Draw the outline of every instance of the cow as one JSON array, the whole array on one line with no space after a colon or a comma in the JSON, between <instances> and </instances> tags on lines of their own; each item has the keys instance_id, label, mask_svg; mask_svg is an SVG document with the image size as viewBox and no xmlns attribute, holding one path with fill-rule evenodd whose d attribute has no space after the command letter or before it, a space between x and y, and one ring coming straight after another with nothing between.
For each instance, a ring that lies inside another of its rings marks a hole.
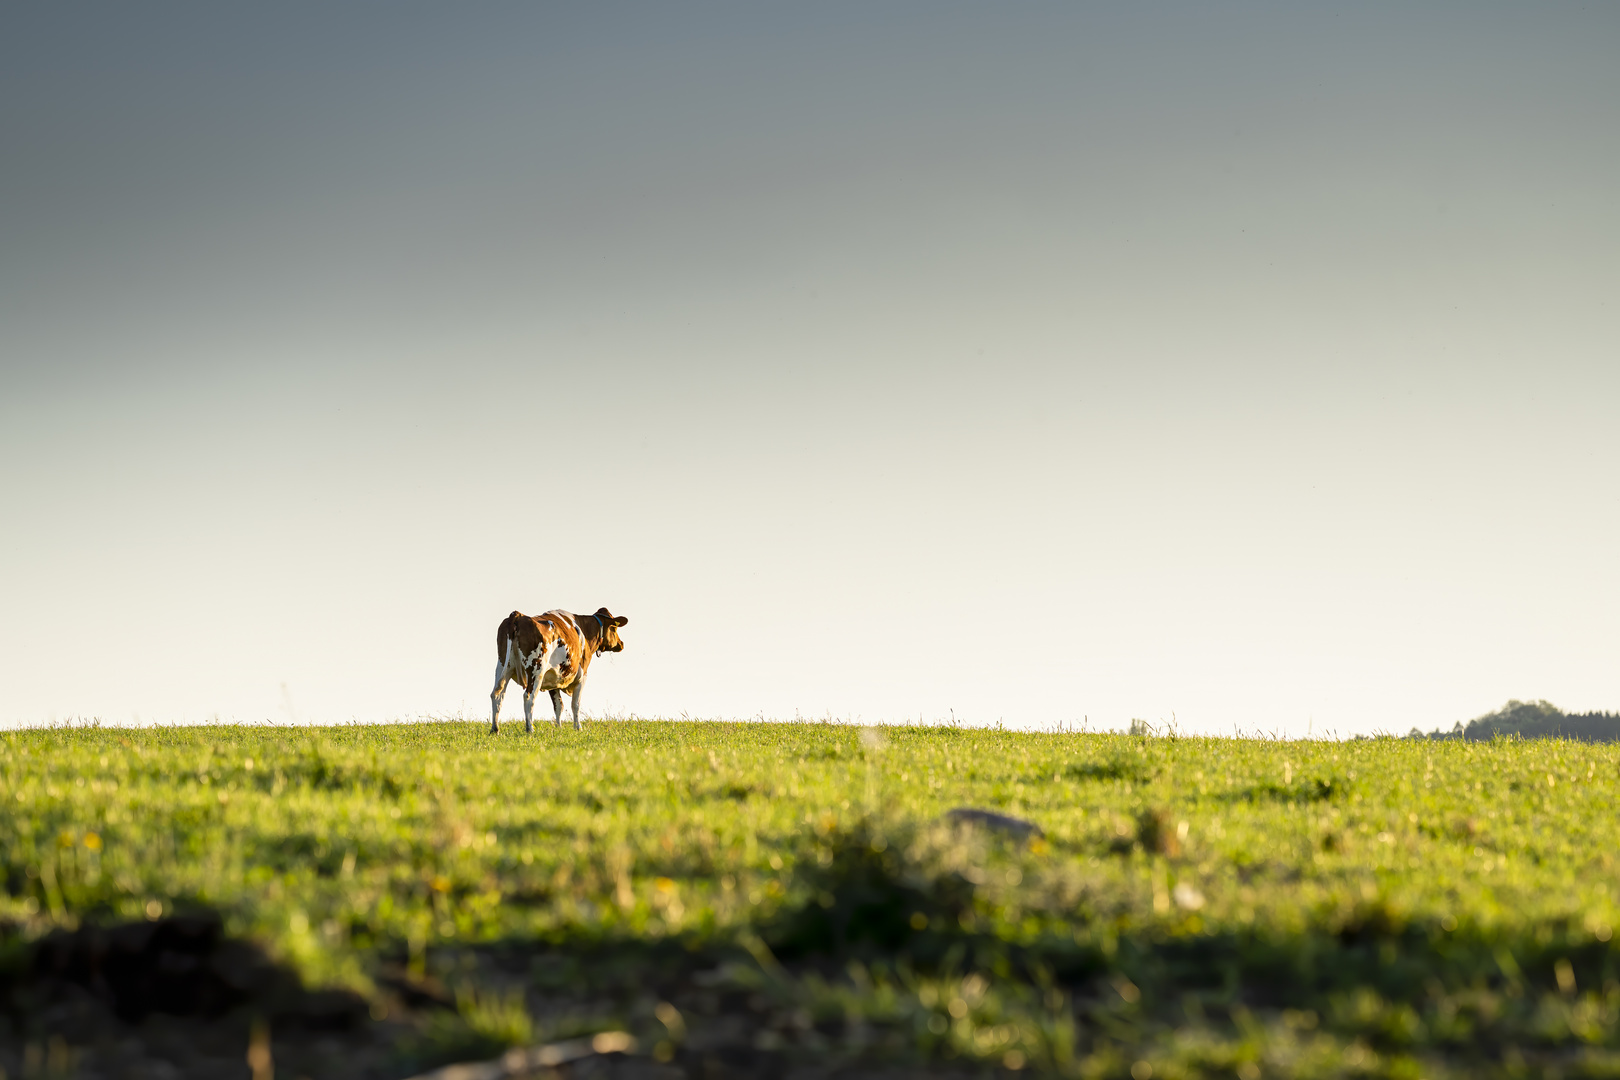
<instances>
[{"instance_id":1,"label":"cow","mask_svg":"<svg viewBox=\"0 0 1620 1080\"><path fill-rule=\"evenodd\" d=\"M616 617L604 606L591 615L578 616L558 609L533 617L514 611L499 624L497 635L497 665L492 700L491 734L499 732L498 717L508 680L515 680L524 690L525 731L533 733L533 703L537 691L548 690L554 707L554 726L561 727L562 691L570 694L574 730L580 730L579 701L589 664L599 652L621 652L624 646L617 631L629 622L625 616Z\"/></svg>"}]
</instances>

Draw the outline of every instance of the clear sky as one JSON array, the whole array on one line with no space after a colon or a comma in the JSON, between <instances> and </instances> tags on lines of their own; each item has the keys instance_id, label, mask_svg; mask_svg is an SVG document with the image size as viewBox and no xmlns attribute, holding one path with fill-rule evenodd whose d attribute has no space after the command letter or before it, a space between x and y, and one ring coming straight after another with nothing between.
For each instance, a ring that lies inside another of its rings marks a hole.
<instances>
[{"instance_id":1,"label":"clear sky","mask_svg":"<svg viewBox=\"0 0 1620 1080\"><path fill-rule=\"evenodd\" d=\"M1452 725L1521 696L1582 710L1620 706L1620 5L817 3L790 5L40 4L0 11L0 722L396 719L488 711L496 623L510 610L609 608L630 618L624 652L597 660L583 699L587 714L860 719L1121 727L1134 716L1196 732L1350 733Z\"/></svg>"}]
</instances>

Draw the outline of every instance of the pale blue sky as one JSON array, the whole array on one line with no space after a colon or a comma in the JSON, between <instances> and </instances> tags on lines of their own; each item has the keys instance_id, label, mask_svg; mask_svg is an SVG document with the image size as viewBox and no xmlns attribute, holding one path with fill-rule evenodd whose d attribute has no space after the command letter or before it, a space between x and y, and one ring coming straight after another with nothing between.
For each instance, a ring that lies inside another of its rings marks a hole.
<instances>
[{"instance_id":1,"label":"pale blue sky","mask_svg":"<svg viewBox=\"0 0 1620 1080\"><path fill-rule=\"evenodd\" d=\"M1517 696L1620 709L1620 456L1614 448L1620 284L1620 10L1610 6L997 5L897 4L771 6L41 6L0 16L0 720L378 719L487 710L495 623L509 610L610 608L630 617L625 651L594 666L584 709L659 715L962 719L1019 726L1170 719L1193 731L1353 732L1451 725Z\"/></svg>"}]
</instances>

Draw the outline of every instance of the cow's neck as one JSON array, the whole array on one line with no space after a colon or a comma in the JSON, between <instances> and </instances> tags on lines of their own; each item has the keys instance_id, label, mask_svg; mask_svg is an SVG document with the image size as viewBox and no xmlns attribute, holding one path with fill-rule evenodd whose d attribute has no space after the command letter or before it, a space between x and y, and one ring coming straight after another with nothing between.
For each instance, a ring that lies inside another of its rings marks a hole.
<instances>
[{"instance_id":1,"label":"cow's neck","mask_svg":"<svg viewBox=\"0 0 1620 1080\"><path fill-rule=\"evenodd\" d=\"M580 628L580 632L590 655L595 655L599 650L604 637L604 629L602 621L598 616L591 615L575 616L575 623Z\"/></svg>"}]
</instances>

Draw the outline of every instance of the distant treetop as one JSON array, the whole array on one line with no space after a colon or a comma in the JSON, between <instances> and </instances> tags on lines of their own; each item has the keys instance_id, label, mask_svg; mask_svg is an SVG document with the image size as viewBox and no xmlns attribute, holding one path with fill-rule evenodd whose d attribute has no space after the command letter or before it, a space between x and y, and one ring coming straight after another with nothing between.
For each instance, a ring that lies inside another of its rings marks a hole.
<instances>
[{"instance_id":1,"label":"distant treetop","mask_svg":"<svg viewBox=\"0 0 1620 1080\"><path fill-rule=\"evenodd\" d=\"M1459 721L1450 732L1434 731L1426 734L1414 728L1408 737L1433 740L1459 739L1469 741L1488 741L1495 737L1513 735L1523 739L1544 738L1561 738L1591 742L1620 742L1620 713L1596 712L1569 714L1543 699L1530 702L1511 700L1501 708L1463 724Z\"/></svg>"}]
</instances>

